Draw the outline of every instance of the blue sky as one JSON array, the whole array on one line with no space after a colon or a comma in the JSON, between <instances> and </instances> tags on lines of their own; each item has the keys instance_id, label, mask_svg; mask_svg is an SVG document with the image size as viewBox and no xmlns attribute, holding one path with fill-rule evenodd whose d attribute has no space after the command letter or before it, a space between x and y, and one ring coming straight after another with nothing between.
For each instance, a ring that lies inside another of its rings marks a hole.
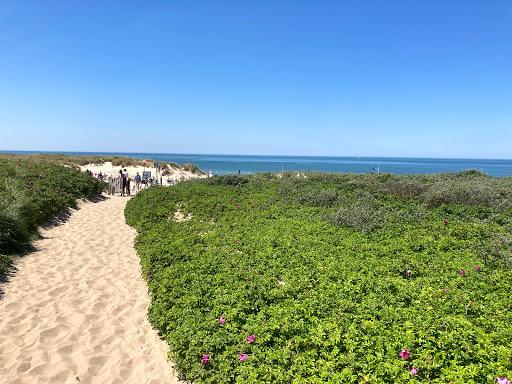
<instances>
[{"instance_id":1,"label":"blue sky","mask_svg":"<svg viewBox=\"0 0 512 384\"><path fill-rule=\"evenodd\" d=\"M143 152L449 157L512 158L512 2L508 0L342 1L168 1L46 1L4 0L0 2L0 150L138 151Z\"/></svg>"}]
</instances>

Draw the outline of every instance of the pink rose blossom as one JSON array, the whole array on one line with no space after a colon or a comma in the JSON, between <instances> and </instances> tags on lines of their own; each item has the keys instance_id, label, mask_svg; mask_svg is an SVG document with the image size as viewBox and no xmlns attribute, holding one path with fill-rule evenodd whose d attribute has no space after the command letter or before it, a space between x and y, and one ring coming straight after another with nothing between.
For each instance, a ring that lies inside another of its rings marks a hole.
<instances>
[{"instance_id":1,"label":"pink rose blossom","mask_svg":"<svg viewBox=\"0 0 512 384\"><path fill-rule=\"evenodd\" d=\"M511 384L511 382L508 378L504 377L499 377L496 379L498 384Z\"/></svg>"},{"instance_id":2,"label":"pink rose blossom","mask_svg":"<svg viewBox=\"0 0 512 384\"><path fill-rule=\"evenodd\" d=\"M251 344L255 342L256 336L253 334L249 335L246 338L248 344Z\"/></svg>"},{"instance_id":3,"label":"pink rose blossom","mask_svg":"<svg viewBox=\"0 0 512 384\"><path fill-rule=\"evenodd\" d=\"M410 351L406 348L405 348L403 349L402 349L399 355L402 359L406 360L409 359L410 355Z\"/></svg>"},{"instance_id":4,"label":"pink rose blossom","mask_svg":"<svg viewBox=\"0 0 512 384\"><path fill-rule=\"evenodd\" d=\"M223 325L225 322L226 321L224 317L222 316L217 319L217 320L220 325Z\"/></svg>"},{"instance_id":5,"label":"pink rose blossom","mask_svg":"<svg viewBox=\"0 0 512 384\"><path fill-rule=\"evenodd\" d=\"M210 359L208 354L203 354L201 359L201 363L205 365L209 363L209 359Z\"/></svg>"},{"instance_id":6,"label":"pink rose blossom","mask_svg":"<svg viewBox=\"0 0 512 384\"><path fill-rule=\"evenodd\" d=\"M475 265L474 268L475 271L480 272L481 272L481 266L479 265Z\"/></svg>"},{"instance_id":7,"label":"pink rose blossom","mask_svg":"<svg viewBox=\"0 0 512 384\"><path fill-rule=\"evenodd\" d=\"M247 360L248 359L248 355L246 354L239 354L239 358L240 362L243 362Z\"/></svg>"},{"instance_id":8,"label":"pink rose blossom","mask_svg":"<svg viewBox=\"0 0 512 384\"><path fill-rule=\"evenodd\" d=\"M464 269L460 269L459 271L459 275L461 276L465 276L465 270Z\"/></svg>"},{"instance_id":9,"label":"pink rose blossom","mask_svg":"<svg viewBox=\"0 0 512 384\"><path fill-rule=\"evenodd\" d=\"M412 367L411 371L410 371L413 376L417 376L418 374L418 369L416 367Z\"/></svg>"},{"instance_id":10,"label":"pink rose blossom","mask_svg":"<svg viewBox=\"0 0 512 384\"><path fill-rule=\"evenodd\" d=\"M406 277L411 277L413 272L412 271L408 269L408 270L405 271L404 274Z\"/></svg>"}]
</instances>

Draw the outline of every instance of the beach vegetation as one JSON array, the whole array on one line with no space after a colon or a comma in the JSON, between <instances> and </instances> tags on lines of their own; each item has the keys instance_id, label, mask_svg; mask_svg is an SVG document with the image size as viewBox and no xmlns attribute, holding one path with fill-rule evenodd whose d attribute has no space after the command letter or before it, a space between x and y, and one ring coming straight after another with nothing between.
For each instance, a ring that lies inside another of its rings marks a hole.
<instances>
[{"instance_id":1,"label":"beach vegetation","mask_svg":"<svg viewBox=\"0 0 512 384\"><path fill-rule=\"evenodd\" d=\"M74 155L47 153L41 153L39 154L22 155L4 154L0 154L0 159L13 160L24 158L32 161L45 162L49 162L70 167L77 169L81 166L85 166L91 164L96 165L100 165L110 161L114 167L126 167L133 166L135 167L152 166L152 160L146 160L142 158L134 157L111 155ZM205 173L193 164L186 164L180 165L174 162L159 161L160 165L165 171L169 169L180 169L198 174L203 174Z\"/></svg>"},{"instance_id":2,"label":"beach vegetation","mask_svg":"<svg viewBox=\"0 0 512 384\"><path fill-rule=\"evenodd\" d=\"M71 168L38 159L17 158L13 159L0 158L0 274L4 273L10 263L12 254L20 254L30 249L31 242L37 235L38 227L47 223L68 207L76 207L76 199L97 197L102 191L105 185L92 177Z\"/></svg>"},{"instance_id":3,"label":"beach vegetation","mask_svg":"<svg viewBox=\"0 0 512 384\"><path fill-rule=\"evenodd\" d=\"M383 174L262 174L250 176L225 176L185 182L170 188L156 187L144 191L128 202L125 212L127 222L138 230L136 245L151 297L149 320L170 346L170 355L182 379L198 383L494 383L512 377L512 282L512 178L493 178L475 171L453 174L402 176ZM192 219L179 222L171 219L178 209Z\"/></svg>"}]
</instances>

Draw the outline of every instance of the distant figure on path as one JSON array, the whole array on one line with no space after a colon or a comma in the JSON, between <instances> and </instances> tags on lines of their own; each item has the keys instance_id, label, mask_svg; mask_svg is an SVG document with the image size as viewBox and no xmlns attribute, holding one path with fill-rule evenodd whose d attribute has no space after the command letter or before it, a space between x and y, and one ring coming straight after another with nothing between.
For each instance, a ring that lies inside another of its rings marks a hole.
<instances>
[{"instance_id":1,"label":"distant figure on path","mask_svg":"<svg viewBox=\"0 0 512 384\"><path fill-rule=\"evenodd\" d=\"M131 192L130 191L130 180L129 175L126 169L126 167L123 172L124 179L125 185L125 191L127 196L130 196Z\"/></svg>"},{"instance_id":2,"label":"distant figure on path","mask_svg":"<svg viewBox=\"0 0 512 384\"><path fill-rule=\"evenodd\" d=\"M122 169L118 172L120 173L121 185L121 196L124 196L124 192L126 187L126 182L125 175Z\"/></svg>"},{"instance_id":3,"label":"distant figure on path","mask_svg":"<svg viewBox=\"0 0 512 384\"><path fill-rule=\"evenodd\" d=\"M140 190L141 181L141 177L138 172L134 178L135 184L135 193L138 193Z\"/></svg>"}]
</instances>

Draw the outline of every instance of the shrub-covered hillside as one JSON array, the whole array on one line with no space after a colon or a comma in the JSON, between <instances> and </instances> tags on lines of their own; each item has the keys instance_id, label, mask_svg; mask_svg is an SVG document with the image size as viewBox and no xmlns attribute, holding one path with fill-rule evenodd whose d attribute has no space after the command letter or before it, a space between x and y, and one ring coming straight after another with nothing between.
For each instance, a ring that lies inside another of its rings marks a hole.
<instances>
[{"instance_id":1,"label":"shrub-covered hillside","mask_svg":"<svg viewBox=\"0 0 512 384\"><path fill-rule=\"evenodd\" d=\"M260 175L249 177L220 177L184 183L172 188L150 188L128 202L126 220L138 230L137 248L151 293L150 320L171 346L171 356L184 378L199 383L495 383L497 378L512 377L512 182L511 178L493 179L474 171L457 174L418 176L362 175Z\"/></svg>"},{"instance_id":2,"label":"shrub-covered hillside","mask_svg":"<svg viewBox=\"0 0 512 384\"><path fill-rule=\"evenodd\" d=\"M38 226L45 223L64 209L68 207L74 207L77 198L89 198L99 194L103 188L103 184L91 177L66 167L43 161L35 161L31 159L13 157L10 159L0 158L0 275L4 272L10 262L10 255L22 253L30 248L30 243L37 231Z\"/></svg>"}]
</instances>

